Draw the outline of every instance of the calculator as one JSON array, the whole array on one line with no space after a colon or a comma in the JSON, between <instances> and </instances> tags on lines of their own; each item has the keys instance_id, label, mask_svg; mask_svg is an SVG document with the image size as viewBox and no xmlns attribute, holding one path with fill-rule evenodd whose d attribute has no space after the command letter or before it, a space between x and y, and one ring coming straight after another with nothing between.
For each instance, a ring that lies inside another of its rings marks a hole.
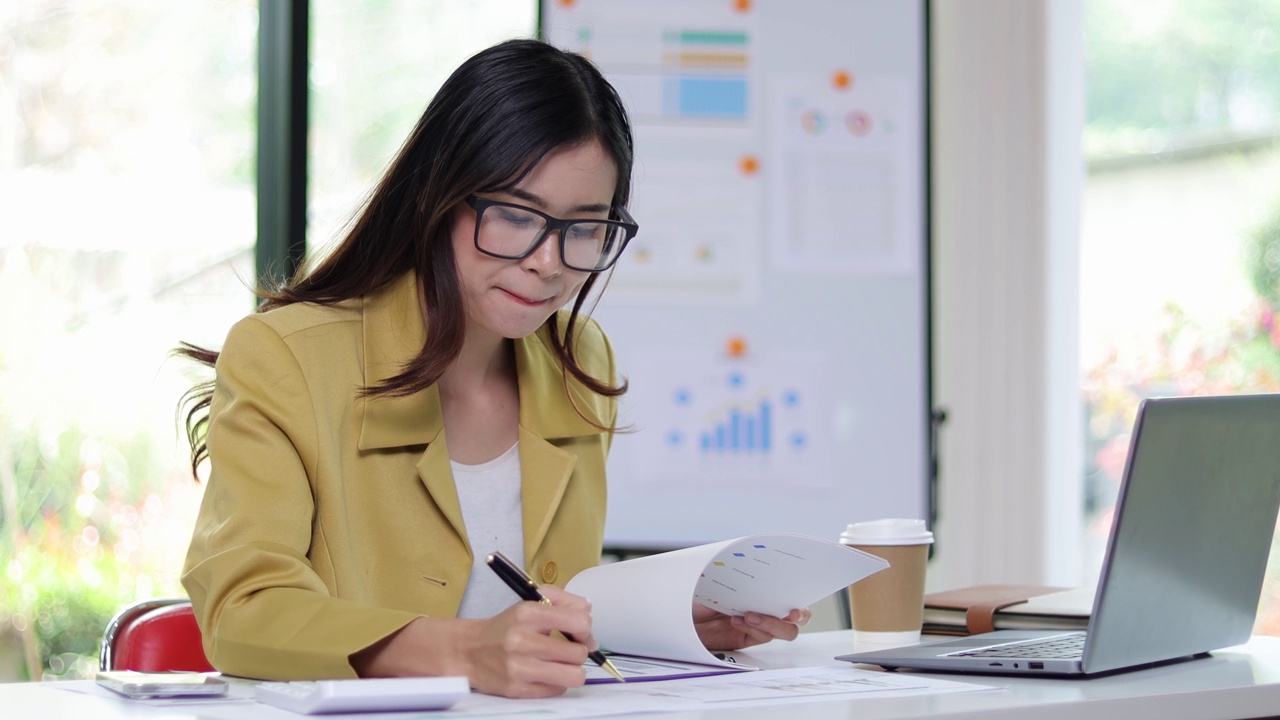
<instances>
[{"instance_id":1,"label":"calculator","mask_svg":"<svg viewBox=\"0 0 1280 720\"><path fill-rule=\"evenodd\" d=\"M262 682L255 687L255 698L257 702L303 714L358 712L442 710L451 707L470 693L468 679L460 676L445 677L352 679L278 682Z\"/></svg>"}]
</instances>

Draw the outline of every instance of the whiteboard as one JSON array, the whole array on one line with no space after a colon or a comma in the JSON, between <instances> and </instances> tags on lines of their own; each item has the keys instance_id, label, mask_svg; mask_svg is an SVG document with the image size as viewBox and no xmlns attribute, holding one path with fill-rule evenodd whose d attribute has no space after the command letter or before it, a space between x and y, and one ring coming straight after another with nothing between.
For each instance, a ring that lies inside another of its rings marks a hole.
<instances>
[{"instance_id":1,"label":"whiteboard","mask_svg":"<svg viewBox=\"0 0 1280 720\"><path fill-rule=\"evenodd\" d=\"M631 212L641 224L593 314L609 336L630 389L622 401L620 423L633 431L617 435L610 458L606 546L613 548L676 548L764 532L797 532L835 539L847 523L882 517L931 517L928 293L926 3L918 0L545 0L541 9L542 34L550 43L589 56L617 88L632 118L637 151Z\"/></svg>"}]
</instances>

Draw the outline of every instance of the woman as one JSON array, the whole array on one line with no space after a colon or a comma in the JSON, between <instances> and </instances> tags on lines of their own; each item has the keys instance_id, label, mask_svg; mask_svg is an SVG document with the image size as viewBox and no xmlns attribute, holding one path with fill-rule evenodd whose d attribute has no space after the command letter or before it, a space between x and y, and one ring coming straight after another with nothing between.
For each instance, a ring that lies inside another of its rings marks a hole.
<instances>
[{"instance_id":1,"label":"woman","mask_svg":"<svg viewBox=\"0 0 1280 720\"><path fill-rule=\"evenodd\" d=\"M212 664L230 674L277 679L413 675L464 675L481 692L524 697L549 696L583 684L586 653L596 648L587 601L556 588L600 559L605 513L605 465L621 392L609 343L596 324L579 314L586 297L638 229L627 211L633 140L618 95L587 60L536 41L520 40L497 45L467 60L441 87L340 246L320 265L266 296L263 311L234 325L220 354L188 347L185 354L216 365L215 387L196 391L189 420L194 465L209 457L209 481L183 574ZM694 611L701 638L712 648L736 648L794 634L806 611L745 622L700 609ZM551 606L520 602L481 562L499 549L540 579Z\"/></svg>"}]
</instances>

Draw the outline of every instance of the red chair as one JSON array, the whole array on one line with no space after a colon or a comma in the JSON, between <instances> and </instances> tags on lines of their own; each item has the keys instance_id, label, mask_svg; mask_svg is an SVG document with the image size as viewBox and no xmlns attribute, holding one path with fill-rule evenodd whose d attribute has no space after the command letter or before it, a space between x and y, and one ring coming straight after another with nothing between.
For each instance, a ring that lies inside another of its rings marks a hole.
<instances>
[{"instance_id":1,"label":"red chair","mask_svg":"<svg viewBox=\"0 0 1280 720\"><path fill-rule=\"evenodd\" d=\"M147 672L188 671L208 672L213 670L203 651L201 636L189 599L155 599L134 603L119 611L108 625L101 644L100 670L134 670Z\"/></svg>"}]
</instances>

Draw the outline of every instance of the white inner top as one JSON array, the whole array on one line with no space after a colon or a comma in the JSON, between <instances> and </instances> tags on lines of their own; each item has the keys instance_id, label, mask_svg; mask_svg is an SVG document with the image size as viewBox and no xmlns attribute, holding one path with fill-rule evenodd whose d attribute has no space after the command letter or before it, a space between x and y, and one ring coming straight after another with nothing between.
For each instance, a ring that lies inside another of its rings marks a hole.
<instances>
[{"instance_id":1,"label":"white inner top","mask_svg":"<svg viewBox=\"0 0 1280 720\"><path fill-rule=\"evenodd\" d=\"M471 573L457 614L458 618L485 618L492 617L518 602L520 598L486 565L485 558L497 549L520 567L525 567L523 531L520 459L517 443L497 458L478 465L466 465L450 461L473 559Z\"/></svg>"}]
</instances>

